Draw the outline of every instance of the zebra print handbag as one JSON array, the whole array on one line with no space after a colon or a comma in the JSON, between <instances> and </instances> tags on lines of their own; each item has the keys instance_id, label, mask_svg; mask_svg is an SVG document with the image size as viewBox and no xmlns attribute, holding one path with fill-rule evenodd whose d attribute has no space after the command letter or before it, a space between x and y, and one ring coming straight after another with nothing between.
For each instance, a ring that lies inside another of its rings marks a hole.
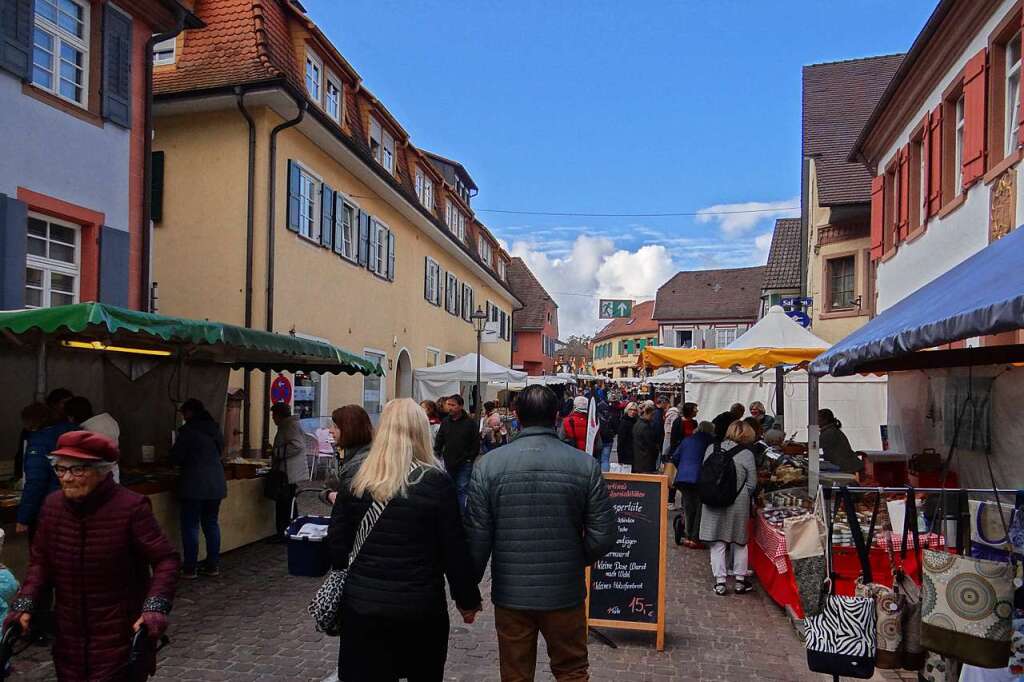
<instances>
[{"instance_id":1,"label":"zebra print handbag","mask_svg":"<svg viewBox=\"0 0 1024 682\"><path fill-rule=\"evenodd\" d=\"M833 594L834 581L831 577L826 580L822 607L818 615L806 619L806 643L808 666L811 671L836 676L863 679L871 678L874 674L876 654L876 613L874 600L868 597L847 597ZM828 575L832 576L831 551L835 517L841 500L845 504L855 545L863 567L867 566L870 575L867 551L849 491L844 486L828 520ZM827 503L824 507L827 515L828 509Z\"/></svg>"}]
</instances>

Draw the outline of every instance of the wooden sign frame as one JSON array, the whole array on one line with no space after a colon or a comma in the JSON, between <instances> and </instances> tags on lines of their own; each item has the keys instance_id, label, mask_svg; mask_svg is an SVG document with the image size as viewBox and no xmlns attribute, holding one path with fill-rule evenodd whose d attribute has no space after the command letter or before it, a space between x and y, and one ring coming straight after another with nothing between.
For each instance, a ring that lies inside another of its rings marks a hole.
<instances>
[{"instance_id":1,"label":"wooden sign frame","mask_svg":"<svg viewBox=\"0 0 1024 682\"><path fill-rule=\"evenodd\" d=\"M587 566L586 573L587 596L585 604L588 628L595 627L652 632L656 632L656 649L664 652L666 615L665 611L667 550L668 507L668 477L660 474L643 474L603 473L606 481L645 482L660 483L660 498L661 534L659 552L658 596L657 601L658 615L656 623L643 623L604 619L594 619L590 617L591 566Z\"/></svg>"}]
</instances>

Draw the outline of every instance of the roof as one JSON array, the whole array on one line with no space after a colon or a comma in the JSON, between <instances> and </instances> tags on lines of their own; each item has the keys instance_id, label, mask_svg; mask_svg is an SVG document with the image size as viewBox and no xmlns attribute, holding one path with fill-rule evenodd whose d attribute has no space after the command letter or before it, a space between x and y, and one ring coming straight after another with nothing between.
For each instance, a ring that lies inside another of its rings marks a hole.
<instances>
[{"instance_id":1,"label":"roof","mask_svg":"<svg viewBox=\"0 0 1024 682\"><path fill-rule=\"evenodd\" d=\"M764 317L724 348L731 350L762 348L814 350L818 353L830 347L831 344L817 336L788 316L782 306L775 305L771 307Z\"/></svg>"},{"instance_id":2,"label":"roof","mask_svg":"<svg viewBox=\"0 0 1024 682\"><path fill-rule=\"evenodd\" d=\"M381 366L364 357L324 342L204 320L196 320L146 313L101 303L82 303L57 307L0 313L0 338L12 343L79 342L86 346L83 352L94 352L110 346L132 349L124 352L144 352L147 357L162 356L172 360L179 356L188 361L228 365L235 369L257 369L281 371L313 371L321 373L384 374Z\"/></svg>"},{"instance_id":3,"label":"roof","mask_svg":"<svg viewBox=\"0 0 1024 682\"><path fill-rule=\"evenodd\" d=\"M802 125L803 156L815 158L819 203L826 206L831 205L870 202L871 174L863 164L849 161L848 155L890 81L904 59L902 53L836 62L808 65L803 68Z\"/></svg>"},{"instance_id":4,"label":"roof","mask_svg":"<svg viewBox=\"0 0 1024 682\"><path fill-rule=\"evenodd\" d=\"M743 319L756 320L759 312L761 289L764 280L765 266L743 268L679 272L658 289L653 319L660 321L689 320Z\"/></svg>"},{"instance_id":5,"label":"roof","mask_svg":"<svg viewBox=\"0 0 1024 682\"><path fill-rule=\"evenodd\" d=\"M513 257L507 269L508 282L514 294L523 304L523 308L516 311L513 317L513 331L538 331L543 329L546 323L547 306L549 302L557 308L556 304L548 293L536 278L522 259L518 257Z\"/></svg>"},{"instance_id":6,"label":"roof","mask_svg":"<svg viewBox=\"0 0 1024 682\"><path fill-rule=\"evenodd\" d=\"M821 355L810 367L813 374L842 376L860 372L904 368L950 366L936 363L941 359L943 351L927 350L957 341L1024 328L1024 269L1020 268L1020 254L1024 246L1024 229L1019 228L989 245L884 311ZM1018 361L1024 358L1021 346L1007 346L1003 352L1016 352ZM968 349L982 355L999 347ZM985 364L997 364L997 360L989 359Z\"/></svg>"},{"instance_id":7,"label":"roof","mask_svg":"<svg viewBox=\"0 0 1024 682\"><path fill-rule=\"evenodd\" d=\"M801 288L801 267L802 241L801 222L799 218L776 219L771 245L765 270L765 275L762 288L766 290L771 289Z\"/></svg>"},{"instance_id":8,"label":"roof","mask_svg":"<svg viewBox=\"0 0 1024 682\"><path fill-rule=\"evenodd\" d=\"M920 58L925 48L955 4L958 0L940 0L898 67L892 75L850 148L848 152L848 160L858 159L863 145L881 115L893 98L896 92Z\"/></svg>"},{"instance_id":9,"label":"roof","mask_svg":"<svg viewBox=\"0 0 1024 682\"><path fill-rule=\"evenodd\" d=\"M656 301L652 300L635 304L632 309L632 316L628 318L620 318L614 319L609 323L597 334L593 337L592 341L598 341L622 335L658 332L658 322L652 317Z\"/></svg>"},{"instance_id":10,"label":"roof","mask_svg":"<svg viewBox=\"0 0 1024 682\"><path fill-rule=\"evenodd\" d=\"M467 187L475 191L479 189L462 163L445 157L427 150L420 150L436 165L449 166L460 178Z\"/></svg>"}]
</instances>

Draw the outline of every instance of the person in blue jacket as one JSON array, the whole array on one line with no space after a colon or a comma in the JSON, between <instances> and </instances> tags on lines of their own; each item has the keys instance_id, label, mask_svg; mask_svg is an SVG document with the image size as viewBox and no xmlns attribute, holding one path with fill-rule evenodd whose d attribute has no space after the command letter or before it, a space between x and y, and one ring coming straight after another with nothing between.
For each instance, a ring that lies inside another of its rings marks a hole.
<instances>
[{"instance_id":1,"label":"person in blue jacket","mask_svg":"<svg viewBox=\"0 0 1024 682\"><path fill-rule=\"evenodd\" d=\"M682 441L671 456L671 461L677 468L677 474L674 483L675 488L680 491L683 506L684 538L683 546L693 549L704 549L699 540L699 533L701 514L701 502L697 488L697 484L705 452L714 441L715 428L713 423L702 420L693 434Z\"/></svg>"},{"instance_id":2,"label":"person in blue jacket","mask_svg":"<svg viewBox=\"0 0 1024 682\"><path fill-rule=\"evenodd\" d=\"M37 519L44 500L52 492L56 491L60 486L49 460L50 453L56 449L57 440L63 433L80 429L77 425L59 417L51 408L42 403L35 403L24 408L21 415L26 433L24 461L24 482L21 499L16 514L16 533L28 533L30 544L33 537Z\"/></svg>"}]
</instances>

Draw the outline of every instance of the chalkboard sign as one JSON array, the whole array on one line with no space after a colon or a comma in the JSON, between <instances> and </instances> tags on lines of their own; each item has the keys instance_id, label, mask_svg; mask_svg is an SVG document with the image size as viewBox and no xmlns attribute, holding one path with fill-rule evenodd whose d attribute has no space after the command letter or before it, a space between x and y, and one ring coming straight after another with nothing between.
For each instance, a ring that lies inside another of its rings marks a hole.
<instances>
[{"instance_id":1,"label":"chalkboard sign","mask_svg":"<svg viewBox=\"0 0 1024 682\"><path fill-rule=\"evenodd\" d=\"M618 534L616 544L612 551L593 565L588 572L588 619L591 626L652 631L657 633L657 647L659 651L664 649L666 540L668 489L667 477L659 475L606 473L605 478L611 502L616 512Z\"/></svg>"}]
</instances>

